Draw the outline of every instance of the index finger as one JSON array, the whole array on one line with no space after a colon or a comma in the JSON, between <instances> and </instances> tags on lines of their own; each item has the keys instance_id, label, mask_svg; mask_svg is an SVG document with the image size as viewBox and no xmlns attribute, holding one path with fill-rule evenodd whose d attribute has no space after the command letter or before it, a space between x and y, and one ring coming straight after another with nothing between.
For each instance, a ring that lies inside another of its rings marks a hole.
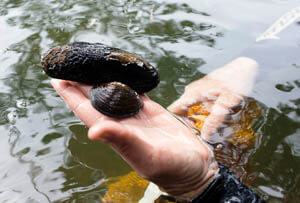
<instances>
[{"instance_id":1,"label":"index finger","mask_svg":"<svg viewBox=\"0 0 300 203\"><path fill-rule=\"evenodd\" d=\"M208 95L201 95L205 93L198 93L201 91L196 91L198 92L193 92L191 95L190 93L188 94L184 93L181 97L171 104L168 108L168 110L175 114L179 116L185 116L187 112L189 107L194 105L198 105L207 102L205 103L210 103L214 102L217 98L219 93L218 91L212 91L208 93L206 94Z\"/></svg>"},{"instance_id":2,"label":"index finger","mask_svg":"<svg viewBox=\"0 0 300 203\"><path fill-rule=\"evenodd\" d=\"M203 126L201 130L201 137L208 141L209 140L211 135L217 132L217 129L221 127L226 117L230 115L231 109L238 105L244 98L242 95L235 94L230 92L225 92L221 94L212 107L211 111L209 115L205 120Z\"/></svg>"},{"instance_id":3,"label":"index finger","mask_svg":"<svg viewBox=\"0 0 300 203\"><path fill-rule=\"evenodd\" d=\"M97 120L106 118L107 117L103 115L93 108L87 95L88 90L87 86L80 86L79 84L75 85L71 82L57 79L52 79L51 82L52 85L58 94L62 97L69 107L81 121L82 121L89 127L91 127Z\"/></svg>"}]
</instances>

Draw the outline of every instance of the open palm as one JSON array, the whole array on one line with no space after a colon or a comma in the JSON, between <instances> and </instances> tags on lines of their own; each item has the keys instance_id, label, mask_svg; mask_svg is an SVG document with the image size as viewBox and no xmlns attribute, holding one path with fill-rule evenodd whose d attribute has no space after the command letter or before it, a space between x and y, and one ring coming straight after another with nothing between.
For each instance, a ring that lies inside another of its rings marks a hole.
<instances>
[{"instance_id":1,"label":"open palm","mask_svg":"<svg viewBox=\"0 0 300 203\"><path fill-rule=\"evenodd\" d=\"M169 193L176 196L184 196L189 193L197 191L199 193L214 175L217 170L217 165L210 150L193 132L162 107L145 96L141 96L144 102L144 108L136 115L132 117L123 119L117 119L108 117L100 113L93 108L90 102L88 94L90 87L78 83L54 79L51 82L59 95L63 98L70 108L89 128L88 135L90 139L104 142L111 146L116 152L120 154L139 175L157 184Z\"/></svg>"}]
</instances>

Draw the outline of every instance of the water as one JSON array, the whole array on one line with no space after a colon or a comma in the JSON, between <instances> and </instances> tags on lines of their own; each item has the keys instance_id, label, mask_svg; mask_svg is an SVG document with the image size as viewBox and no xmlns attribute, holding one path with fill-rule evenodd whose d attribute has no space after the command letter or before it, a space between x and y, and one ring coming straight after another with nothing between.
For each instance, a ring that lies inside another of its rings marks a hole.
<instances>
[{"instance_id":1,"label":"water","mask_svg":"<svg viewBox=\"0 0 300 203\"><path fill-rule=\"evenodd\" d=\"M131 170L125 162L104 144L90 142L86 136L87 129L70 111L49 84L49 79L41 70L40 55L51 47L75 41L103 42L141 55L159 69L162 83L148 95L157 102L166 107L183 93L184 86L244 53L257 58L263 67L251 96L264 108L264 115L257 119L256 128L260 138L252 149L241 150L225 148L226 156L232 155L233 165L239 176L259 194L270 202L300 202L300 137L300 62L295 53L299 53L299 40L293 36L299 35L299 26L295 25L280 35L281 39L274 44L285 49L274 50L270 41L255 44L255 38L262 33L280 16L299 5L297 1L287 0L257 1L244 0L184 1L162 1L122 0L105 1L85 0L87 1L72 0L68 1L56 0L49 1L1 0L0 5L0 116L0 202L98 202L105 193L105 182L108 178L126 174Z\"/></svg>"}]
</instances>

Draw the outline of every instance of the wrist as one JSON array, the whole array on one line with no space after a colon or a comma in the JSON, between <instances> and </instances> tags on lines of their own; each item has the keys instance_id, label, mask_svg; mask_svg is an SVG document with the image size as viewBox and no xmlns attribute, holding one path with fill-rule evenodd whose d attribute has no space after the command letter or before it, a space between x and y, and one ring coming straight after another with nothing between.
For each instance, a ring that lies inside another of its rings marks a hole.
<instances>
[{"instance_id":1,"label":"wrist","mask_svg":"<svg viewBox=\"0 0 300 203\"><path fill-rule=\"evenodd\" d=\"M183 188L180 192L170 191L169 194L173 196L180 202L191 202L204 192L215 179L218 175L219 168L215 168L213 169L208 171L205 178L201 180L196 180L187 186L183 187Z\"/></svg>"},{"instance_id":2,"label":"wrist","mask_svg":"<svg viewBox=\"0 0 300 203\"><path fill-rule=\"evenodd\" d=\"M218 175L219 169L218 165L216 161L213 161L213 162L209 164L206 171L201 173L201 174L196 175L196 174L184 178L184 181L182 181L175 183L169 185L156 183L159 185L160 189L176 199L179 202L190 202L199 196L215 179Z\"/></svg>"},{"instance_id":3,"label":"wrist","mask_svg":"<svg viewBox=\"0 0 300 203\"><path fill-rule=\"evenodd\" d=\"M199 160L200 166L200 167L194 170L194 173L193 173L187 177L186 176L182 182L175 185L177 187L169 189L166 190L167 193L175 197L180 202L190 202L199 196L214 180L218 174L220 169L218 164L211 149L210 148L204 141L200 143L204 145L200 148L205 149L201 157L203 162L201 164Z\"/></svg>"}]
</instances>

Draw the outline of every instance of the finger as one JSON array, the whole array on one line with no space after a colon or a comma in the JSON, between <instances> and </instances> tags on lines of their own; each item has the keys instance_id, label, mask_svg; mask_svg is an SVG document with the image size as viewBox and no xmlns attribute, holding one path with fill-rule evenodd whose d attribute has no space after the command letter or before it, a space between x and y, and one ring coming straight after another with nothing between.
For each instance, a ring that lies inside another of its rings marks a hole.
<instances>
[{"instance_id":1,"label":"finger","mask_svg":"<svg viewBox=\"0 0 300 203\"><path fill-rule=\"evenodd\" d=\"M94 140L98 140L106 143L109 145L120 155L135 169L140 170L143 166L146 159L147 161L147 157L151 152L151 148L152 150L151 144L147 143L146 141L142 139L142 132L138 134L139 131L135 131L135 126L126 126L115 121L111 120L103 120L99 119L97 123L90 128L88 134L89 139Z\"/></svg>"},{"instance_id":2,"label":"finger","mask_svg":"<svg viewBox=\"0 0 300 203\"><path fill-rule=\"evenodd\" d=\"M51 82L52 85L55 89L58 94L66 101L72 111L73 110L78 106L77 102L83 103L86 99L85 95L83 95L81 91L76 88L73 84L67 81L55 79L52 79Z\"/></svg>"},{"instance_id":3,"label":"finger","mask_svg":"<svg viewBox=\"0 0 300 203\"><path fill-rule=\"evenodd\" d=\"M142 113L143 111L144 115L146 115L151 118L152 117L157 115L161 115L160 114L165 112L166 111L162 106L155 102L150 99L147 95L143 94L142 96L141 94L141 99L142 97L144 104L144 108L143 106Z\"/></svg>"},{"instance_id":4,"label":"finger","mask_svg":"<svg viewBox=\"0 0 300 203\"><path fill-rule=\"evenodd\" d=\"M76 87L81 91L82 91L83 94L88 98L89 98L89 92L91 88L91 86L83 84L84 83L81 83L69 81L69 83Z\"/></svg>"},{"instance_id":5,"label":"finger","mask_svg":"<svg viewBox=\"0 0 300 203\"><path fill-rule=\"evenodd\" d=\"M184 93L182 96L170 105L167 109L171 112L175 114L180 116L184 116L186 113L188 109L188 107L197 103L197 100L192 98L188 98Z\"/></svg>"},{"instance_id":6,"label":"finger","mask_svg":"<svg viewBox=\"0 0 300 203\"><path fill-rule=\"evenodd\" d=\"M209 74L213 79L222 82L223 85L227 88L234 92L245 95L249 95L249 94L252 90L254 83L255 78L258 71L258 66L257 62L249 58L244 57L240 57L221 68L216 70Z\"/></svg>"},{"instance_id":7,"label":"finger","mask_svg":"<svg viewBox=\"0 0 300 203\"><path fill-rule=\"evenodd\" d=\"M90 101L81 90L77 87L72 85L72 83L65 81L56 79L52 79L51 82L52 86L56 89L57 93L62 97L69 107L75 114L78 118L84 122L88 127L92 126L98 119L103 118L105 117L92 107Z\"/></svg>"},{"instance_id":8,"label":"finger","mask_svg":"<svg viewBox=\"0 0 300 203\"><path fill-rule=\"evenodd\" d=\"M224 92L226 93L221 94L213 106L211 111L209 115L205 120L201 131L201 136L208 141L209 140L211 135L217 132L217 129L222 126L223 122L224 122L225 118L231 114L231 110L234 106L238 105L243 98L242 96L233 94L228 92Z\"/></svg>"},{"instance_id":9,"label":"finger","mask_svg":"<svg viewBox=\"0 0 300 203\"><path fill-rule=\"evenodd\" d=\"M168 107L168 110L173 113L180 116L185 116L190 106L197 105L203 103L211 103L211 102L216 100L218 97L219 92L217 91L211 91L205 95L202 95L204 94L198 92L190 94L184 94L177 100Z\"/></svg>"}]
</instances>

